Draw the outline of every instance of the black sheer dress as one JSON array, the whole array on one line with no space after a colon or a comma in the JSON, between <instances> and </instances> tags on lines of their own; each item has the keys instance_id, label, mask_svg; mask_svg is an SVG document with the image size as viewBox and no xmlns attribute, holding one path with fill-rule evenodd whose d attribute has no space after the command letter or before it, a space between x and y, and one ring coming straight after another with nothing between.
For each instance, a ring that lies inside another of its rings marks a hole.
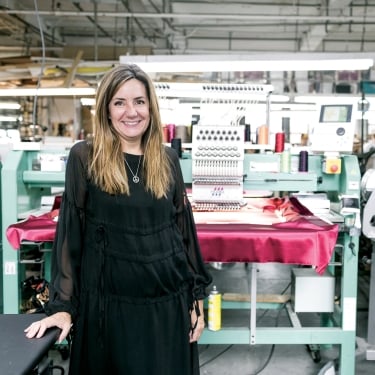
<instances>
[{"instance_id":1,"label":"black sheer dress","mask_svg":"<svg viewBox=\"0 0 375 375\"><path fill-rule=\"evenodd\" d=\"M50 300L46 309L48 314L65 310L73 315L73 340L70 361L70 374L155 375L186 375L199 374L197 343L189 344L189 332L191 328L190 311L195 301L206 297L206 287L212 282L201 256L190 205L187 201L184 184L177 154L170 148L166 149L171 162L173 176L171 186L165 199L157 199L144 189L141 167L139 183L135 183L129 178L130 196L108 194L95 187L87 178L87 164L90 146L83 140L72 147L67 164L65 189L60 212L53 252ZM125 154L124 156L132 170L136 171L139 159L137 155Z\"/></svg>"}]
</instances>

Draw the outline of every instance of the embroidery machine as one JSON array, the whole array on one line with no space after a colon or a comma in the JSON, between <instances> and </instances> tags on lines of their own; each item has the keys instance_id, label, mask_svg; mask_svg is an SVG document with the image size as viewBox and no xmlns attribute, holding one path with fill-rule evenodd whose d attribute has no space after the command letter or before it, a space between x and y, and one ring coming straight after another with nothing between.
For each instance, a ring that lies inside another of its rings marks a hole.
<instances>
[{"instance_id":1,"label":"embroidery machine","mask_svg":"<svg viewBox=\"0 0 375 375\"><path fill-rule=\"evenodd\" d=\"M192 184L192 202L198 204L198 210L212 211L207 224L214 224L214 216L218 222L221 214L223 218L238 218L244 199L244 195L251 196L252 190L256 196L261 191L272 192L273 196L291 195L301 195L306 198L306 192L315 195L322 194L328 202L328 210L325 202L324 210L309 202L309 207L321 220L331 222L338 226L339 232L332 256L327 269L332 275L336 275L336 267L342 267L342 273L340 301L333 306L334 312L322 313L322 327L303 327L290 302L286 306L293 328L278 327L273 329L268 327L258 327L256 323L255 310L263 307L262 303L256 302L256 278L257 256L253 254L251 289L251 297L247 302L223 301L223 308L249 308L250 312L249 326L240 328L224 327L218 332L205 331L201 339L201 343L236 344L263 344L282 343L305 344L313 348L314 356L319 356L319 344L338 344L340 348L340 364L341 374L354 374L355 358L354 352L355 343L358 252L358 238L361 230L359 205L360 195L360 172L356 156L349 154L339 154L334 156L327 168L327 154L309 154L308 159L308 172L298 172L294 166L298 165L299 153L291 154L291 173L277 172L280 161L280 154L272 153L246 153L238 152L234 169L232 163L225 164L217 154L210 156L206 163L196 159L196 152L201 152L198 156L202 157L203 146L193 147L192 159L186 158L181 159L185 182ZM209 230L208 225L200 224L198 219L198 232ZM220 242L220 254L225 253L225 239ZM210 261L220 262L224 260L213 256L210 250ZM207 255L206 250L207 242L205 237L202 248L203 256ZM206 128L198 126L196 132L204 135ZM219 168L220 172L216 175L217 165L228 165L227 169ZM237 130L240 135L244 129L232 127L232 131ZM239 164L243 169L242 176L237 172ZM221 219L226 224L230 224L230 219ZM238 189L243 189L244 194L238 195ZM275 308L280 308L282 304L274 303ZM197 164L199 172L205 169L205 174L197 173ZM228 180L221 181L223 175L227 176ZM338 163L338 168L332 168L332 164ZM206 145L206 151L210 151L210 145ZM302 253L304 244L298 250ZM249 247L254 245L249 239ZM263 247L257 252L265 252ZM200 212L195 217L202 217ZM221 148L226 144L222 141ZM229 206L224 204L227 199ZM240 261L246 261L243 256ZM266 303L267 309L271 305ZM269 234L272 239L274 234Z\"/></svg>"}]
</instances>

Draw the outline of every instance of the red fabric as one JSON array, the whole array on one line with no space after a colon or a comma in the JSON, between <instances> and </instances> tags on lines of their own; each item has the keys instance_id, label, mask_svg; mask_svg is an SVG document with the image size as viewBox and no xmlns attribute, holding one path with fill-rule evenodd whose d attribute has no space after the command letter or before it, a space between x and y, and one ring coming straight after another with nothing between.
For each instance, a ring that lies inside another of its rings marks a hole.
<instances>
[{"instance_id":1,"label":"red fabric","mask_svg":"<svg viewBox=\"0 0 375 375\"><path fill-rule=\"evenodd\" d=\"M311 265L316 266L316 270L320 275L324 272L331 258L338 235L338 226L327 224L315 217L302 217L292 221L271 225L237 224L197 224L198 237L203 257L206 262L255 262L259 263L276 262L291 264Z\"/></svg>"},{"instance_id":2,"label":"red fabric","mask_svg":"<svg viewBox=\"0 0 375 375\"><path fill-rule=\"evenodd\" d=\"M287 199L272 198L267 200L264 210L280 210L288 221L271 225L241 224L197 224L197 231L203 257L206 262L256 262L260 263L275 262L316 266L316 270L320 275L324 272L331 258L338 235L338 226L329 224L312 215L310 211L293 198ZM13 248L18 249L22 240L35 241L54 241L56 226L55 218L58 214L58 208L48 213L37 217L32 215L26 220L9 226L6 232L7 238Z\"/></svg>"},{"instance_id":3,"label":"red fabric","mask_svg":"<svg viewBox=\"0 0 375 375\"><path fill-rule=\"evenodd\" d=\"M48 242L52 242L54 240L56 227L56 218L58 215L58 208L45 214L39 216L35 216L31 215L25 220L9 226L6 231L6 236L9 242L14 249L19 249L22 241Z\"/></svg>"}]
</instances>

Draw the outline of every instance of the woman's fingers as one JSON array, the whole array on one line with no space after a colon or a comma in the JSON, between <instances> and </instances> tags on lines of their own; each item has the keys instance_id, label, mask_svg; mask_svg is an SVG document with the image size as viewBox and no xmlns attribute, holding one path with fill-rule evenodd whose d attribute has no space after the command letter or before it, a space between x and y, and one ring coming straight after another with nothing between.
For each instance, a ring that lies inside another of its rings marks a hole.
<instances>
[{"instance_id":1,"label":"woman's fingers","mask_svg":"<svg viewBox=\"0 0 375 375\"><path fill-rule=\"evenodd\" d=\"M67 323L69 324L65 324L61 331L60 336L59 334L58 342L61 343L68 335L70 331L72 324L70 323L71 324Z\"/></svg>"},{"instance_id":2,"label":"woman's fingers","mask_svg":"<svg viewBox=\"0 0 375 375\"><path fill-rule=\"evenodd\" d=\"M24 330L26 337L31 338L41 338L44 334L48 328L57 327L61 329L61 332L59 336L58 341L60 342L66 338L69 333L72 323L70 314L63 312L58 313L54 314L43 319L38 321L34 322Z\"/></svg>"},{"instance_id":3,"label":"woman's fingers","mask_svg":"<svg viewBox=\"0 0 375 375\"><path fill-rule=\"evenodd\" d=\"M197 322L195 329L190 332L190 342L198 341L203 331L205 326L204 319L203 317L200 317Z\"/></svg>"},{"instance_id":4,"label":"woman's fingers","mask_svg":"<svg viewBox=\"0 0 375 375\"><path fill-rule=\"evenodd\" d=\"M42 337L46 329L45 326L46 325L41 322L43 321L35 321L37 322L33 322L30 326L25 329L26 335L26 337L31 338L35 337L39 338Z\"/></svg>"}]
</instances>

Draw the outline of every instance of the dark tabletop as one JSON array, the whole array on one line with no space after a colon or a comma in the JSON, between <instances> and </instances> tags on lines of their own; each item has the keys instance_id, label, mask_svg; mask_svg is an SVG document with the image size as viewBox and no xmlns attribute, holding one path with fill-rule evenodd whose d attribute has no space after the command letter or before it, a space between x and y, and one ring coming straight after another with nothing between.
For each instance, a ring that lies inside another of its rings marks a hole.
<instances>
[{"instance_id":1,"label":"dark tabletop","mask_svg":"<svg viewBox=\"0 0 375 375\"><path fill-rule=\"evenodd\" d=\"M60 330L56 328L49 329L43 337L39 339L29 339L25 337L24 329L33 322L39 320L45 316L42 314L0 314L0 375L20 375L30 373L43 358L56 341L58 337Z\"/></svg>"}]
</instances>

